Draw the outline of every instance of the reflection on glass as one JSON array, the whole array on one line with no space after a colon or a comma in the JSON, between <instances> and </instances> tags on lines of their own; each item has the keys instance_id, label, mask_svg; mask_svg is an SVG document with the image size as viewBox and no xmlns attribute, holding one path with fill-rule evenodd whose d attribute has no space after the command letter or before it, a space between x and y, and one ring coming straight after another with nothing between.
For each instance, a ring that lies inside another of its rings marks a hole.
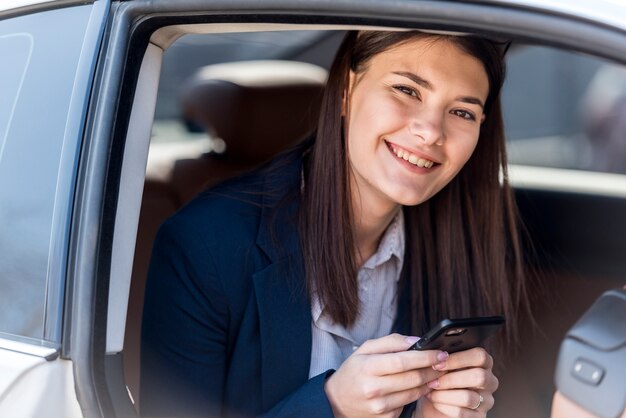
<instances>
[{"instance_id":1,"label":"reflection on glass","mask_svg":"<svg viewBox=\"0 0 626 418\"><path fill-rule=\"evenodd\" d=\"M597 71L581 101L581 114L584 125L587 144L587 150L585 154L585 166L594 171L599 171L626 174L626 68L609 65L604 65Z\"/></svg>"},{"instance_id":2,"label":"reflection on glass","mask_svg":"<svg viewBox=\"0 0 626 418\"><path fill-rule=\"evenodd\" d=\"M626 69L617 65L583 55L550 48L533 46L518 46L509 52L507 81L503 91L503 104L510 160L513 163L537 166L588 170L619 173L626 173L626 83Z\"/></svg>"},{"instance_id":3,"label":"reflection on glass","mask_svg":"<svg viewBox=\"0 0 626 418\"><path fill-rule=\"evenodd\" d=\"M40 339L48 338L47 330L51 323L60 328L67 243L75 165L79 137L70 135L73 127L68 116L85 31L91 6L78 6L37 13L0 21L0 56L11 58L3 60L0 72L0 333Z\"/></svg>"}]
</instances>

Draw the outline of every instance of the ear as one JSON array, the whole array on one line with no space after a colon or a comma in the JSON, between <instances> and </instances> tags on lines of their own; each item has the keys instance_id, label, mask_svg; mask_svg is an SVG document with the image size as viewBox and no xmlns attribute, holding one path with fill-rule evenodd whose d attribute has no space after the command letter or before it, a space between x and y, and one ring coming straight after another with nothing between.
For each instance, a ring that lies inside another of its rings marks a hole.
<instances>
[{"instance_id":1,"label":"ear","mask_svg":"<svg viewBox=\"0 0 626 418\"><path fill-rule=\"evenodd\" d=\"M342 98L342 116L345 117L349 106L348 106L356 79L356 75L351 69L349 72L348 84L345 89Z\"/></svg>"}]
</instances>

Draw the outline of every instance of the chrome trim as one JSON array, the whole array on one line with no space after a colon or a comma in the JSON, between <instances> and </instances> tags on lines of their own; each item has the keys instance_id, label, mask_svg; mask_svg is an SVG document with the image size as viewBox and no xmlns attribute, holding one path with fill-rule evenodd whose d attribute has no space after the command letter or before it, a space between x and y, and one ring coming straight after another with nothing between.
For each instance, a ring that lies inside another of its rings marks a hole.
<instances>
[{"instance_id":1,"label":"chrome trim","mask_svg":"<svg viewBox=\"0 0 626 418\"><path fill-rule=\"evenodd\" d=\"M0 349L2 349L43 358L48 361L56 360L60 353L60 346L44 341L32 340L32 342L26 342L18 341L17 339L24 339L16 336L14 340L0 337Z\"/></svg>"},{"instance_id":2,"label":"chrome trim","mask_svg":"<svg viewBox=\"0 0 626 418\"><path fill-rule=\"evenodd\" d=\"M3 19L43 11L61 8L63 7L83 5L92 3L97 0L0 0L0 19Z\"/></svg>"},{"instance_id":3,"label":"chrome trim","mask_svg":"<svg viewBox=\"0 0 626 418\"><path fill-rule=\"evenodd\" d=\"M0 4L0 11L4 11L12 9L34 6L35 5L39 5L43 3L52 3L58 0L3 0Z\"/></svg>"}]
</instances>

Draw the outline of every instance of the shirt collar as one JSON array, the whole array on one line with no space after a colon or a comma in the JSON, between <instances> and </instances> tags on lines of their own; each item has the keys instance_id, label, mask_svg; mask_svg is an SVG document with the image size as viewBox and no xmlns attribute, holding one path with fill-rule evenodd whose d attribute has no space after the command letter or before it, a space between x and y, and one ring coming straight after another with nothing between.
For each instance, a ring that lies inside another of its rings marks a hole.
<instances>
[{"instance_id":1,"label":"shirt collar","mask_svg":"<svg viewBox=\"0 0 626 418\"><path fill-rule=\"evenodd\" d=\"M398 260L399 266L402 266L405 250L405 238L404 217L402 209L400 209L387 228L381 239L377 250L364 264L362 268L373 269L394 257ZM397 282L399 277L395 277Z\"/></svg>"}]
</instances>

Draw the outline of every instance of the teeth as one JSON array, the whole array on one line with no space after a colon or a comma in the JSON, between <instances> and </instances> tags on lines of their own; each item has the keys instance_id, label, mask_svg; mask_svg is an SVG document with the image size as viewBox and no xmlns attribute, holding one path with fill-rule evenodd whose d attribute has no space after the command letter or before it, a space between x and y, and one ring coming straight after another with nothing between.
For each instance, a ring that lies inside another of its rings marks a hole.
<instances>
[{"instance_id":1,"label":"teeth","mask_svg":"<svg viewBox=\"0 0 626 418\"><path fill-rule=\"evenodd\" d=\"M426 168L431 168L434 164L434 162L424 159L420 158L415 155L403 150L394 148L393 150L397 157L403 159L416 166Z\"/></svg>"}]
</instances>

